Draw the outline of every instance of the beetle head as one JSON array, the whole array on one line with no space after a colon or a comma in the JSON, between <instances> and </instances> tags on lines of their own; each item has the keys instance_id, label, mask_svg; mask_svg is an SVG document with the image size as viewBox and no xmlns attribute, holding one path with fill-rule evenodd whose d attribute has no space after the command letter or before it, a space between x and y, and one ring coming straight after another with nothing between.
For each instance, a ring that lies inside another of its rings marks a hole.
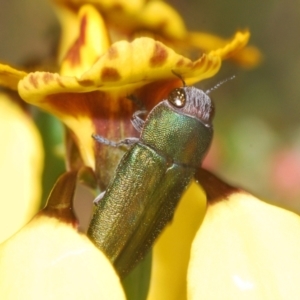
<instances>
[{"instance_id":1,"label":"beetle head","mask_svg":"<svg viewBox=\"0 0 300 300\"><path fill-rule=\"evenodd\" d=\"M168 102L177 112L196 118L200 121L206 126L210 127L214 114L214 106L209 96L203 91L194 87L180 87L182 88L177 88L171 91L168 97Z\"/></svg>"}]
</instances>

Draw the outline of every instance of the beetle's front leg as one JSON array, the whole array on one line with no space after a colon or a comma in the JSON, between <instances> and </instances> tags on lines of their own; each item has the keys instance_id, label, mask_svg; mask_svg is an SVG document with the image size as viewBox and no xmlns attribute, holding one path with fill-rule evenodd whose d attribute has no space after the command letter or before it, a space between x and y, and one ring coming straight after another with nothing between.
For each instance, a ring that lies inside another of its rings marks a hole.
<instances>
[{"instance_id":1,"label":"beetle's front leg","mask_svg":"<svg viewBox=\"0 0 300 300\"><path fill-rule=\"evenodd\" d=\"M145 122L140 116L140 115L144 115L148 113L147 112L146 110L139 110L134 113L132 117L131 122L134 128L139 132L141 132Z\"/></svg>"},{"instance_id":2,"label":"beetle's front leg","mask_svg":"<svg viewBox=\"0 0 300 300\"><path fill-rule=\"evenodd\" d=\"M139 109L139 110L134 113L131 119L131 122L134 128L139 132L141 132L144 125L144 119L139 116L144 115L146 115L148 112L145 107L143 102L139 100L136 96L132 95L130 95L126 97L133 102Z\"/></svg>"}]
</instances>

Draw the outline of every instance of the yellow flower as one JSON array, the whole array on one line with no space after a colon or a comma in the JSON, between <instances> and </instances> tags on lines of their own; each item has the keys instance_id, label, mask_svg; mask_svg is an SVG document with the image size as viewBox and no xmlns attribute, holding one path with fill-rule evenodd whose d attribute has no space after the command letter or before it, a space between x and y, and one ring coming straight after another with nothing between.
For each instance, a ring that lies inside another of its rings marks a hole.
<instances>
[{"instance_id":1,"label":"yellow flower","mask_svg":"<svg viewBox=\"0 0 300 300\"><path fill-rule=\"evenodd\" d=\"M41 178L43 163L43 150L40 136L33 122L29 117L13 99L8 94L0 93L0 137L1 141L0 170L0 176L1 180L0 189L0 243L4 241L27 223L39 209L41 194Z\"/></svg>"},{"instance_id":2,"label":"yellow flower","mask_svg":"<svg viewBox=\"0 0 300 300\"><path fill-rule=\"evenodd\" d=\"M138 98L148 111L156 104L167 96L174 87L182 86L182 82L175 74L179 74L190 85L214 75L219 71L223 59L231 57L249 66L255 65L259 59L259 53L245 48L249 38L249 32L237 32L233 39L226 42L209 36L203 37L187 32L180 17L172 8L160 1L94 1L87 5L83 5L87 1L57 1L63 27L63 36L60 51L61 68L60 73L36 72L27 74L4 65L0 65L0 84L17 91L26 102L39 107L58 117L66 126L68 131L66 157L68 172L58 180L45 209L15 235L0 246L0 296L18 297L19 290L11 282L19 286L28 298L45 298L45 294L60 298L90 299L104 297L113 299L113 287L116 287L116 299L125 298L118 279L107 259L82 234L78 234L71 224L76 221L70 210L77 181L78 172L83 166L91 168L101 190L105 189L123 152L120 148L112 151L107 147L94 143L91 134L97 133L111 140L119 140L125 137L137 135L130 123L130 118L139 105L127 97L133 95ZM149 299L175 299L179 294L182 300L187 293L186 279L190 258L191 244L204 216L206 199L202 191L194 185L188 192L177 210L172 225L163 233L154 247L153 272L149 294ZM188 52L186 42L189 46L205 49L205 53L194 61L174 51L169 45L176 47L176 51ZM128 41L119 38L133 36L133 32L146 30L147 37L132 38ZM114 29L119 26L120 21L123 25L124 35ZM179 248L176 240L178 235L183 237ZM166 14L155 14L161 8ZM56 268L49 267L49 263L55 264ZM109 37L115 42L111 45ZM106 17L101 18L99 11ZM110 33L106 30L109 23ZM171 242L174 246L170 250Z\"/></svg>"},{"instance_id":3,"label":"yellow flower","mask_svg":"<svg viewBox=\"0 0 300 300\"><path fill-rule=\"evenodd\" d=\"M104 31L102 18L92 6L86 5L79 10L79 36L67 54L62 64L62 75L44 72L31 73L19 82L18 91L24 100L46 110L60 118L72 132L72 136L77 146L84 164L95 170L100 182L103 184L102 188L106 186L117 162L123 154L122 150L117 150L112 154L109 148L100 145L94 146L94 142L91 138L91 133L97 133L112 140L119 140L125 137L137 135L130 123L130 118L136 107L127 97L132 94L142 101L148 110L167 95L171 88L182 85L181 81L172 72L179 74L185 79L187 84L192 84L200 80L213 76L219 69L221 65L221 58L243 47L249 39L249 33L237 33L234 39L224 47L202 55L198 60L193 61L175 52L161 43L149 38L138 38L131 42L123 41L116 42L108 49L104 40L107 35Z\"/></svg>"}]
</instances>

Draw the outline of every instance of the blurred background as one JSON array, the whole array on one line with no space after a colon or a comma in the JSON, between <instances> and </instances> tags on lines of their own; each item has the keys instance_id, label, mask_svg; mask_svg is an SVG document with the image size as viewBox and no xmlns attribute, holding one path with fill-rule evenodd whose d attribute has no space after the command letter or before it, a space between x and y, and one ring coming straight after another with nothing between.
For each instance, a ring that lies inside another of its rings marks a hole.
<instances>
[{"instance_id":1,"label":"blurred background","mask_svg":"<svg viewBox=\"0 0 300 300\"><path fill-rule=\"evenodd\" d=\"M300 3L296 0L277 1L273 0L258 1L244 0L204 0L200 1L182 0L168 1L181 13L189 30L209 32L227 38L232 37L237 30L248 28L251 32L250 44L257 46L263 54L264 59L261 65L251 70L245 70L228 61L224 63L220 72L214 77L198 84L198 88L209 89L222 80L235 75L235 79L228 82L210 94L216 105L216 113L214 125L215 135L211 150L205 162L205 167L219 175L227 182L246 189L267 201L300 212L300 84L299 80L300 66ZM51 57L56 48L59 36L59 24L48 0L0 0L0 61L16 66L33 64ZM36 115L38 125L47 135L42 135L47 151L46 168L47 176L44 180L44 198L48 193L57 177L64 169L63 160L59 158L62 140L62 125L49 115L38 113Z\"/></svg>"},{"instance_id":2,"label":"blurred background","mask_svg":"<svg viewBox=\"0 0 300 300\"><path fill-rule=\"evenodd\" d=\"M300 213L300 86L299 82L300 68L300 2L296 0L278 1L271 0L261 1L217 0L211 1L204 0L200 1L173 1L174 5L183 14L187 27L191 30L199 30L211 32L224 37L231 37L236 30L248 28L251 32L250 44L257 46L261 50L264 59L261 65L252 70L242 69L228 62L224 63L220 72L214 77L205 81L204 85L206 89L225 78L236 75L235 79L223 85L210 94L216 105L216 115L214 124L215 132L215 137L213 145L206 163L207 167L223 177L226 181L246 189L266 200L294 210Z\"/></svg>"}]
</instances>

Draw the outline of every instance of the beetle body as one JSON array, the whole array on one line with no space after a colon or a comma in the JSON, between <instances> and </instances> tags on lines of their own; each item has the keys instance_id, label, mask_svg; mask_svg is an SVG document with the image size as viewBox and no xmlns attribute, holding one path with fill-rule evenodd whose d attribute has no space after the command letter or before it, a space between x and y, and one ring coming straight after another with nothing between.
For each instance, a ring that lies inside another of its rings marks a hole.
<instances>
[{"instance_id":1,"label":"beetle body","mask_svg":"<svg viewBox=\"0 0 300 300\"><path fill-rule=\"evenodd\" d=\"M117 168L116 172L103 197L99 202L94 213L88 233L90 237L94 242L113 262L120 275L125 275L140 261L168 222L172 219L176 206L184 191L188 186L210 145L213 133L211 121L213 107L210 98L202 91L193 87L183 87L172 91L168 99L164 100L154 107L147 117L143 124L140 137L123 157Z\"/></svg>"}]
</instances>

